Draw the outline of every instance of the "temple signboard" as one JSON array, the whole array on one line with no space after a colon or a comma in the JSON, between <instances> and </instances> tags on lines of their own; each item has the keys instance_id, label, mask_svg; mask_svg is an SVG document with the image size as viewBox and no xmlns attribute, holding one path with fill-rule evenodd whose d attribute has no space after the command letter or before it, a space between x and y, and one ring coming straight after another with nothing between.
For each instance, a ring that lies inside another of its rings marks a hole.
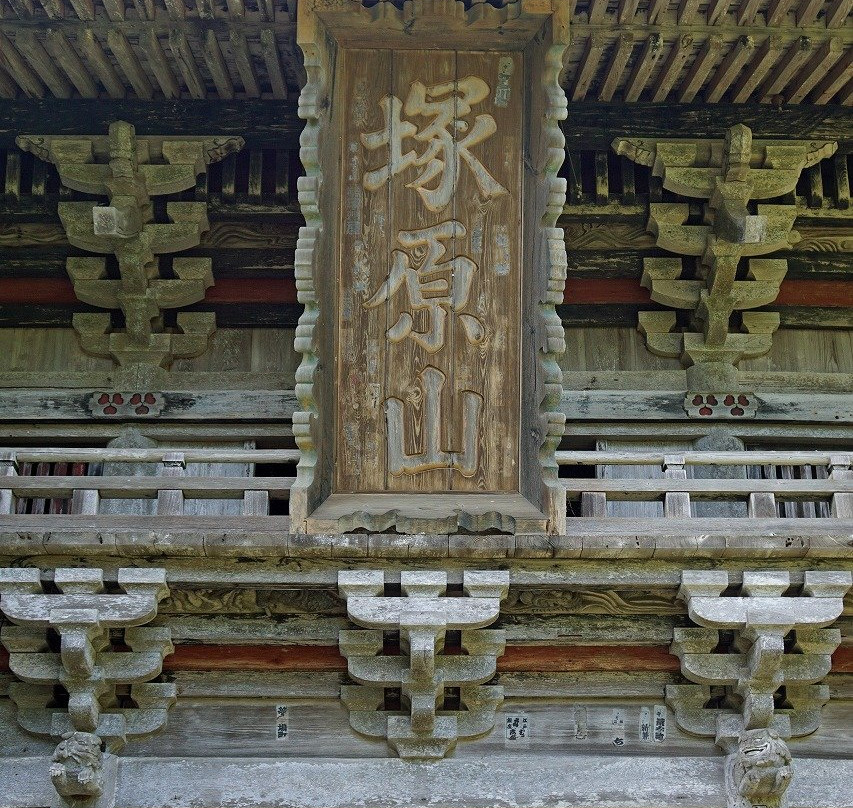
<instances>
[{"instance_id":1,"label":"temple signboard","mask_svg":"<svg viewBox=\"0 0 853 808\"><path fill-rule=\"evenodd\" d=\"M556 24L550 1L468 11L456 1L371 6L306 0L300 7L299 34L309 79L300 101L300 113L307 121L301 154L307 169L300 195L306 219L297 251L297 285L306 308L297 333L297 348L305 355L296 380L302 410L294 415L294 433L303 455L290 507L295 522L312 531L357 529L442 532L457 529L556 530L565 504L557 501L553 452L562 430L556 361L563 342L555 309L564 274L561 233L553 225L561 207L556 155L563 155L558 122L566 102L557 82L566 31Z\"/></svg>"},{"instance_id":2,"label":"temple signboard","mask_svg":"<svg viewBox=\"0 0 853 808\"><path fill-rule=\"evenodd\" d=\"M520 55L354 49L344 53L345 181L341 190L342 227L338 316L338 452L335 467L338 490L357 492L418 491L514 491L518 486L520 230L509 223L519 221L521 92L496 94L500 70L521 77Z\"/></svg>"}]
</instances>

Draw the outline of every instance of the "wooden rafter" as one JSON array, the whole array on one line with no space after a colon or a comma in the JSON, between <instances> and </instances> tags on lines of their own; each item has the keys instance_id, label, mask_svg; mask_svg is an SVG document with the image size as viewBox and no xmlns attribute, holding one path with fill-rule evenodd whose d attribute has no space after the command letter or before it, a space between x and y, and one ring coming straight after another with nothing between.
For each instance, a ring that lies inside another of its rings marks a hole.
<instances>
[{"instance_id":1,"label":"wooden rafter","mask_svg":"<svg viewBox=\"0 0 853 808\"><path fill-rule=\"evenodd\" d=\"M165 97L170 98L180 98L180 88L177 82L168 59L158 37L153 30L140 38L140 46L145 53L149 64Z\"/></svg>"},{"instance_id":2,"label":"wooden rafter","mask_svg":"<svg viewBox=\"0 0 853 808\"><path fill-rule=\"evenodd\" d=\"M832 39L825 42L805 66L792 84L791 90L786 99L787 103L798 103L804 99L833 64L838 60L841 49L840 40Z\"/></svg>"},{"instance_id":3,"label":"wooden rafter","mask_svg":"<svg viewBox=\"0 0 853 808\"><path fill-rule=\"evenodd\" d=\"M19 51L26 59L34 71L49 89L56 98L69 98L72 93L71 82L59 71L33 30L18 31L15 41Z\"/></svg>"},{"instance_id":4,"label":"wooden rafter","mask_svg":"<svg viewBox=\"0 0 853 808\"><path fill-rule=\"evenodd\" d=\"M596 34L592 34L588 38L579 69L576 73L575 82L571 97L573 101L582 100L588 91L599 65L601 56L606 46L604 38Z\"/></svg>"},{"instance_id":5,"label":"wooden rafter","mask_svg":"<svg viewBox=\"0 0 853 808\"><path fill-rule=\"evenodd\" d=\"M777 36L768 36L756 53L747 69L743 71L740 78L731 90L731 100L735 103L743 103L747 101L777 60L782 49L781 42Z\"/></svg>"},{"instance_id":6,"label":"wooden rafter","mask_svg":"<svg viewBox=\"0 0 853 808\"><path fill-rule=\"evenodd\" d=\"M44 89L41 82L28 65L17 50L13 42L0 30L0 63L25 94L31 97L41 98L44 94Z\"/></svg>"},{"instance_id":7,"label":"wooden rafter","mask_svg":"<svg viewBox=\"0 0 853 808\"><path fill-rule=\"evenodd\" d=\"M237 31L231 31L230 39L231 52L246 95L253 98L260 98L260 91L253 61L250 55L245 36Z\"/></svg>"},{"instance_id":8,"label":"wooden rafter","mask_svg":"<svg viewBox=\"0 0 853 808\"><path fill-rule=\"evenodd\" d=\"M98 98L98 88L89 73L73 46L60 30L48 30L46 36L47 47L54 59L64 71L82 97L87 98Z\"/></svg>"},{"instance_id":9,"label":"wooden rafter","mask_svg":"<svg viewBox=\"0 0 853 808\"><path fill-rule=\"evenodd\" d=\"M245 0L95 0L2 0L6 10L0 18L0 31L13 48L0 56L5 81L0 93L31 96L120 98L133 93L139 98L290 99L305 80L302 58L295 47L294 2L276 10L268 0L247 7ZM590 97L591 88L598 100L624 99L637 103L641 97L695 99L718 103L728 95L739 104L748 100L793 103L843 103L848 94L840 64L846 64L853 45L853 27L849 23L853 0L610 0L589 0L584 4L572 3L572 44L568 52L565 85L574 102ZM630 36L641 46L632 51L627 43Z\"/></svg>"},{"instance_id":10,"label":"wooden rafter","mask_svg":"<svg viewBox=\"0 0 853 808\"><path fill-rule=\"evenodd\" d=\"M692 102L707 79L718 59L723 42L719 36L711 35L702 45L679 90L679 102L686 103Z\"/></svg>"},{"instance_id":11,"label":"wooden rafter","mask_svg":"<svg viewBox=\"0 0 853 808\"><path fill-rule=\"evenodd\" d=\"M186 37L182 31L175 29L169 35L170 48L190 94L193 98L200 99L206 98L206 89Z\"/></svg>"},{"instance_id":12,"label":"wooden rafter","mask_svg":"<svg viewBox=\"0 0 853 808\"><path fill-rule=\"evenodd\" d=\"M771 0L767 8L767 25L773 27L778 26L784 23L795 0Z\"/></svg>"},{"instance_id":13,"label":"wooden rafter","mask_svg":"<svg viewBox=\"0 0 853 808\"><path fill-rule=\"evenodd\" d=\"M663 41L661 36L653 33L646 41L632 71L625 85L624 101L636 101L644 89L652 70L663 53Z\"/></svg>"},{"instance_id":14,"label":"wooden rafter","mask_svg":"<svg viewBox=\"0 0 853 808\"><path fill-rule=\"evenodd\" d=\"M220 98L230 100L234 98L234 88L222 52L220 45L213 31L207 30L203 51L205 63L212 77Z\"/></svg>"},{"instance_id":15,"label":"wooden rafter","mask_svg":"<svg viewBox=\"0 0 853 808\"><path fill-rule=\"evenodd\" d=\"M796 72L802 65L808 57L812 49L811 41L807 37L802 37L791 44L759 90L758 95L759 100L768 101L782 93Z\"/></svg>"},{"instance_id":16,"label":"wooden rafter","mask_svg":"<svg viewBox=\"0 0 853 808\"><path fill-rule=\"evenodd\" d=\"M599 100L608 101L612 99L629 59L634 45L634 38L632 33L622 33L613 48L610 60L605 72L605 77L599 95Z\"/></svg>"},{"instance_id":17,"label":"wooden rafter","mask_svg":"<svg viewBox=\"0 0 853 808\"><path fill-rule=\"evenodd\" d=\"M853 50L848 49L818 84L814 89L811 102L815 104L825 104L831 101L834 96L849 83L853 81L851 73L853 69Z\"/></svg>"},{"instance_id":18,"label":"wooden rafter","mask_svg":"<svg viewBox=\"0 0 853 808\"><path fill-rule=\"evenodd\" d=\"M103 86L111 98L125 98L125 87L99 42L91 30L86 30L77 36L77 43L84 60Z\"/></svg>"},{"instance_id":19,"label":"wooden rafter","mask_svg":"<svg viewBox=\"0 0 853 808\"><path fill-rule=\"evenodd\" d=\"M130 83L138 97L146 100L153 97L153 90L152 85L137 56L132 46L125 35L117 30L111 30L107 36L107 42L121 69Z\"/></svg>"},{"instance_id":20,"label":"wooden rafter","mask_svg":"<svg viewBox=\"0 0 853 808\"><path fill-rule=\"evenodd\" d=\"M740 39L731 49L709 81L706 90L706 101L712 103L718 102L738 75L752 55L754 50L754 39L745 36Z\"/></svg>"},{"instance_id":21,"label":"wooden rafter","mask_svg":"<svg viewBox=\"0 0 853 808\"><path fill-rule=\"evenodd\" d=\"M665 100L675 84L684 66L692 51L693 41L692 35L684 34L673 45L667 58L653 86L652 102L660 102Z\"/></svg>"}]
</instances>

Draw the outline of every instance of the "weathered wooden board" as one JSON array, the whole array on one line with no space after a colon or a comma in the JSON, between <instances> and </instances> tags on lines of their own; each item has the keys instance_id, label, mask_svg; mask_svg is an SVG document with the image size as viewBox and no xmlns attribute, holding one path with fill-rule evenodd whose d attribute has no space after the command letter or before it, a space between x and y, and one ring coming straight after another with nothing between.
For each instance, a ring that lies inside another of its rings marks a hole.
<instances>
[{"instance_id":1,"label":"weathered wooden board","mask_svg":"<svg viewBox=\"0 0 853 808\"><path fill-rule=\"evenodd\" d=\"M591 420L686 420L683 392L625 391L590 390L586 391L563 391L562 408L570 421ZM759 406L756 418L767 421L822 422L848 424L853 420L853 397L849 394L817 394L810 396L780 393L763 393L756 396Z\"/></svg>"},{"instance_id":2,"label":"weathered wooden board","mask_svg":"<svg viewBox=\"0 0 853 808\"><path fill-rule=\"evenodd\" d=\"M106 420L150 422L154 418L166 420L251 420L290 419L296 406L296 399L292 390L240 391L154 391L154 395L161 401L162 409L147 415L135 415L131 412L119 412L114 417L104 413L94 400L103 395L113 395L114 391L108 387L83 392L56 390L0 390L0 416L5 420L28 420L48 418L54 420L86 420L94 417ZM120 391L125 394L132 391Z\"/></svg>"},{"instance_id":3,"label":"weathered wooden board","mask_svg":"<svg viewBox=\"0 0 853 808\"><path fill-rule=\"evenodd\" d=\"M774 107L755 104L659 104L646 102L605 104L588 101L572 102L572 114L565 128L568 148L608 149L614 137L653 137L658 136L700 138L721 138L726 129L737 123L747 124L757 138L791 138L840 140L843 149L853 138L853 119L848 110L840 106L788 106L780 111Z\"/></svg>"},{"instance_id":4,"label":"weathered wooden board","mask_svg":"<svg viewBox=\"0 0 853 808\"><path fill-rule=\"evenodd\" d=\"M210 103L206 101L184 98L177 101L146 101L136 98L132 102L108 99L91 100L76 98L72 101L54 98L16 101L2 101L2 114L0 118L0 148L13 148L16 135L23 132L37 134L89 134L106 130L113 120L127 120L133 123L138 135L158 134L189 136L199 133L242 136L250 147L281 148L286 144L296 149L303 122L296 116L296 102L252 99Z\"/></svg>"},{"instance_id":5,"label":"weathered wooden board","mask_svg":"<svg viewBox=\"0 0 853 808\"><path fill-rule=\"evenodd\" d=\"M345 133L342 142L346 179L342 190L341 303L338 316L337 490L343 492L518 491L520 288L520 149L522 64L520 54L353 50L344 52Z\"/></svg>"}]
</instances>

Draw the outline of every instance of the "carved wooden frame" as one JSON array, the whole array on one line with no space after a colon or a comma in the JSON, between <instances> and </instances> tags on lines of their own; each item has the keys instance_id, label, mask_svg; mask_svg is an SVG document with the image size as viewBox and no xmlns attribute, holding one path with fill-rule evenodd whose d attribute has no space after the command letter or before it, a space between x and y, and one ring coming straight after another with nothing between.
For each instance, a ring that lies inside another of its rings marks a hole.
<instances>
[{"instance_id":1,"label":"carved wooden frame","mask_svg":"<svg viewBox=\"0 0 853 808\"><path fill-rule=\"evenodd\" d=\"M296 330L295 349L303 355L296 376L297 411L293 414L293 432L302 454L290 500L292 531L310 533L359 529L443 533L459 529L565 533L565 493L559 482L555 451L564 431L565 415L561 412L562 376L557 360L566 348L563 329L555 307L562 299L567 264L563 232L555 225L565 202L566 182L556 176L564 158L564 138L558 122L567 116L567 101L559 80L569 39L567 6L555 0L519 0L499 9L483 3L466 11L461 0L412 0L401 7L387 0L366 9L361 3L337 0L299 0L296 39L303 52L308 81L300 94L298 115L306 121L300 142L305 176L299 180L299 199L306 222L300 231L294 263L298 298L305 308ZM521 256L522 287L521 386L519 457L519 497L526 509L524 517L500 510L467 512L464 503L445 518L421 518L398 509L380 514L356 509L346 518L324 519L314 513L333 494L336 289L335 272L340 234L335 208L340 197L340 111L334 101L336 56L342 46L471 48L473 41L478 49L522 51L525 65L524 164L522 177L523 245Z\"/></svg>"}]
</instances>

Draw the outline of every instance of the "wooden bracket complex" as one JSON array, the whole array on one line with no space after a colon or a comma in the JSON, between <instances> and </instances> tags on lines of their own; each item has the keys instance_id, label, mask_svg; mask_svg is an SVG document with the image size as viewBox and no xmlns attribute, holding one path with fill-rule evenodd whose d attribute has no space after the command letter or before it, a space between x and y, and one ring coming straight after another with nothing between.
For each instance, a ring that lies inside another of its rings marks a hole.
<instances>
[{"instance_id":1,"label":"wooden bracket complex","mask_svg":"<svg viewBox=\"0 0 853 808\"><path fill-rule=\"evenodd\" d=\"M840 630L828 628L843 612L843 597L851 585L851 572L806 572L802 597L783 597L792 584L788 572L744 572L740 596L722 596L731 584L726 571L684 571L679 596L686 601L690 619L702 628L676 628L671 651L680 658L682 674L697 685L667 685L666 698L681 730L701 736L715 736L717 744L726 752L726 783L729 808L777 807L784 804L784 795L792 776L791 757L784 739L814 733L820 725L822 707L829 698L829 687L819 684L831 669L831 656L842 640ZM719 653L721 631L734 632L731 653Z\"/></svg>"},{"instance_id":2,"label":"wooden bracket complex","mask_svg":"<svg viewBox=\"0 0 853 808\"><path fill-rule=\"evenodd\" d=\"M16 705L19 725L32 734L62 739L55 752L50 774L62 806L110 806L110 788L115 786L115 753L131 738L155 733L165 725L168 710L177 697L175 685L150 681L160 675L163 658L173 651L170 628L142 627L157 615L158 602L168 595L164 569L119 569L117 578L123 593L106 593L101 569L56 569L53 577L60 594L43 593L38 568L0 569L0 611L11 622L0 630L0 640L9 653L9 669L22 681L9 684L9 694ZM66 711L49 706L54 701L57 684L69 694ZM119 685L130 685L129 695L136 707L123 707L116 691ZM123 628L123 642L130 652L114 649L110 631ZM59 653L49 649L49 631L59 636Z\"/></svg>"},{"instance_id":3,"label":"wooden bracket complex","mask_svg":"<svg viewBox=\"0 0 853 808\"><path fill-rule=\"evenodd\" d=\"M176 317L180 333L169 333L162 324L162 311L188 305L204 299L206 289L213 284L210 258L174 258L173 265L174 279L161 278L158 256L195 247L208 227L206 202L168 202L166 206L167 223L155 222L152 197L176 193L193 187L206 166L242 148L242 138L185 138L137 137L133 125L119 120L110 125L109 136L18 136L17 146L55 164L63 185L74 190L108 197L109 205L94 205L90 202L59 202L58 210L70 244L91 252L116 255L120 278L109 278L105 258L70 257L65 264L78 299L93 306L124 312L125 329L112 330L110 314L75 314L73 323L85 352L112 358L121 366L125 382L150 386L163 381L163 371L175 358L197 356L205 351L215 327L215 314L181 312Z\"/></svg>"},{"instance_id":4,"label":"wooden bracket complex","mask_svg":"<svg viewBox=\"0 0 853 808\"><path fill-rule=\"evenodd\" d=\"M496 659L504 653L505 641L504 630L483 630L499 618L501 600L508 596L509 572L464 572L463 587L468 597L445 597L448 577L445 572L401 572L402 597L386 597L383 571L339 572L337 588L346 601L349 620L367 630L340 631L340 650L348 661L348 673L359 685L342 687L342 699L349 710L351 727L362 734L386 739L402 758L420 760L439 759L451 752L458 738L471 738L491 732L495 723L495 712L503 702L503 687L483 685L496 674ZM402 654L383 655L386 632L398 632ZM460 632L462 654L445 654L448 631ZM386 709L386 688L399 689L402 709ZM447 688L458 688L458 703L454 708L446 706Z\"/></svg>"},{"instance_id":5,"label":"wooden bracket complex","mask_svg":"<svg viewBox=\"0 0 853 808\"><path fill-rule=\"evenodd\" d=\"M565 347L557 309L567 271L562 231L555 226L565 198L565 182L556 177L565 151L559 121L566 116L566 99L558 81L568 37L567 4L548 0L519 0L499 9L480 3L467 10L462 0L416 0L402 4L299 0L298 37L309 79L300 97L299 114L305 119L301 155L307 174L299 183L304 219L296 255L296 284L305 309L297 330L296 347L303 355L295 389L301 406L293 416L294 434L303 455L289 505L293 527L310 533L361 529L442 533L460 529L563 533L566 507L553 456L566 420L560 411L561 375L556 359ZM525 145L518 137L520 130L531 133Z\"/></svg>"},{"instance_id":6,"label":"wooden bracket complex","mask_svg":"<svg viewBox=\"0 0 853 808\"><path fill-rule=\"evenodd\" d=\"M648 230L655 236L657 246L671 252L698 258L695 276L685 276L680 258L644 258L643 285L650 290L652 300L669 307L692 312L692 330L680 334L676 329L676 312L642 312L638 320L649 350L658 356L681 357L688 366L688 386L691 393L730 393L736 390L736 365L741 359L758 357L770 351L772 334L779 325L778 313L749 311L774 302L787 269L787 260L752 258L788 248L800 238L792 229L797 212L796 205L758 204L754 214L748 206L751 201L773 199L793 192L802 170L835 153L837 143L801 141L753 141L750 129L738 124L727 131L724 140L705 141L616 139L613 143L615 152L651 169L653 175L662 178L664 188L682 196L706 200L703 224L688 223L690 211L687 203L650 203ZM742 312L739 332L733 327L732 314ZM744 257L750 259L740 280L739 264Z\"/></svg>"}]
</instances>

